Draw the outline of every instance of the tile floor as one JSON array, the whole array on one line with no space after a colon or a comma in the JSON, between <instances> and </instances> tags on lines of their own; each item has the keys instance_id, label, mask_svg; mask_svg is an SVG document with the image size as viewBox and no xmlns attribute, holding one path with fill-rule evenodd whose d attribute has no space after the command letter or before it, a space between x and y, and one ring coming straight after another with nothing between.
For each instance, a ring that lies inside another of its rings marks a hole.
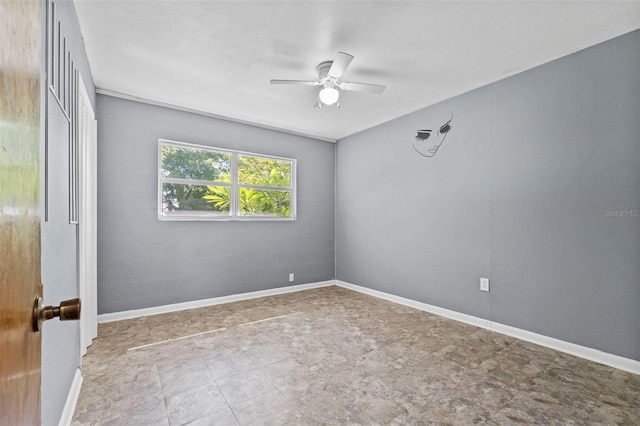
<instances>
[{"instance_id":1,"label":"tile floor","mask_svg":"<svg viewBox=\"0 0 640 426\"><path fill-rule=\"evenodd\" d=\"M337 424L366 425L463 424L640 424L640 377L492 332L337 287L325 288L99 325L99 336L83 360L84 382L72 424L78 425L301 425Z\"/></svg>"}]
</instances>

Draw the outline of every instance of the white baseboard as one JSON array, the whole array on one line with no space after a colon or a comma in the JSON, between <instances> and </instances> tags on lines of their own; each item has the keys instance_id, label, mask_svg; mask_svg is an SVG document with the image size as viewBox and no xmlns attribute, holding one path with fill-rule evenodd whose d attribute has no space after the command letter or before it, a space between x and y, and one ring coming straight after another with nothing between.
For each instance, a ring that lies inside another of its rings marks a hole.
<instances>
[{"instance_id":1,"label":"white baseboard","mask_svg":"<svg viewBox=\"0 0 640 426\"><path fill-rule=\"evenodd\" d=\"M77 369L66 400L61 417L59 422L59 426L69 426L71 423L79 396L83 380L80 369Z\"/></svg>"},{"instance_id":2,"label":"white baseboard","mask_svg":"<svg viewBox=\"0 0 640 426\"><path fill-rule=\"evenodd\" d=\"M335 285L369 295L455 320L503 334L592 361L636 374L640 374L640 361L627 358L561 340L466 314L409 299L338 280L320 282L284 287L200 300L140 309L98 315L98 322L103 323L184 310L282 294ZM76 395L70 415L71 417L75 408ZM80 384L82 379L80 375Z\"/></svg>"},{"instance_id":3,"label":"white baseboard","mask_svg":"<svg viewBox=\"0 0 640 426\"><path fill-rule=\"evenodd\" d=\"M102 314L98 315L98 323L104 323L147 316L178 311L222 304L245 300L294 292L336 285L334 280L297 285L238 294L213 298L192 301L147 308Z\"/></svg>"},{"instance_id":4,"label":"white baseboard","mask_svg":"<svg viewBox=\"0 0 640 426\"><path fill-rule=\"evenodd\" d=\"M342 281L336 280L335 285L348 289L421 310L483 328L533 343L582 358L636 374L640 374L640 361L635 360L615 355L591 348L564 341L488 320L401 297Z\"/></svg>"}]
</instances>

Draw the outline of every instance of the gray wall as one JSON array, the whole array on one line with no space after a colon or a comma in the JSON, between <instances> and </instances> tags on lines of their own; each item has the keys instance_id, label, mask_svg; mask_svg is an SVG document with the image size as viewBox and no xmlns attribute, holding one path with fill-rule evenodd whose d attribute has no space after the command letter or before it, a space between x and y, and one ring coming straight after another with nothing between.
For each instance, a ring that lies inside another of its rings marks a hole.
<instances>
[{"instance_id":1,"label":"gray wall","mask_svg":"<svg viewBox=\"0 0 640 426\"><path fill-rule=\"evenodd\" d=\"M69 224L69 123L50 91L43 88L43 96L48 97L49 107L47 128L48 150L48 193L49 197L48 212L48 222L43 220L41 228L42 268L43 295L46 304L57 305L60 301L78 296L77 271L77 226ZM46 322L43 327L42 340L42 384L41 388L42 406L41 418L44 425L57 425L63 410L76 370L80 366L79 347L79 325L77 321L61 322L56 320ZM93 94L95 90L73 3L66 1L56 1L56 9L73 58L82 75L90 97L94 98Z\"/></svg>"},{"instance_id":2,"label":"gray wall","mask_svg":"<svg viewBox=\"0 0 640 426\"><path fill-rule=\"evenodd\" d=\"M98 94L98 313L107 313L288 286L288 273L295 272L295 285L334 279L334 172L335 144L323 142L208 117ZM157 216L158 138L281 156L297 159L297 220L273 222L195 221L186 222L158 221Z\"/></svg>"},{"instance_id":3,"label":"gray wall","mask_svg":"<svg viewBox=\"0 0 640 426\"><path fill-rule=\"evenodd\" d=\"M640 204L640 30L400 118L337 142L336 279L484 318L640 361L640 219L637 215ZM453 113L453 129L435 157L423 158L411 148L416 129L437 128ZM491 293L479 292L479 277L491 277Z\"/></svg>"}]
</instances>

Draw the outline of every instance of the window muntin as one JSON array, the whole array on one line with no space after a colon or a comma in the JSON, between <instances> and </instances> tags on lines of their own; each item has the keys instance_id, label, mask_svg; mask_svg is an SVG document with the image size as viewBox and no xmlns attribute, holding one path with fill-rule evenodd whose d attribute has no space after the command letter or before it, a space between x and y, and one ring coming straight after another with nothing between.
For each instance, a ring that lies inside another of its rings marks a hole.
<instances>
[{"instance_id":1,"label":"window muntin","mask_svg":"<svg viewBox=\"0 0 640 426\"><path fill-rule=\"evenodd\" d=\"M285 158L188 144L160 139L159 144L159 202L158 217L162 220L295 220L295 182L296 160Z\"/></svg>"}]
</instances>

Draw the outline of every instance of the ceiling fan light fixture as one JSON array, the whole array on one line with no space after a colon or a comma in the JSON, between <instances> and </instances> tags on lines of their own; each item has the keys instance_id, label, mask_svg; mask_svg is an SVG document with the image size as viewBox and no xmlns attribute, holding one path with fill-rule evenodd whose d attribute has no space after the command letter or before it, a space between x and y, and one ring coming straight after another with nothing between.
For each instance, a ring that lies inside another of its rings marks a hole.
<instances>
[{"instance_id":1,"label":"ceiling fan light fixture","mask_svg":"<svg viewBox=\"0 0 640 426\"><path fill-rule=\"evenodd\" d=\"M339 97L339 91L333 87L325 87L319 92L319 97L321 102L326 105L333 105L338 101Z\"/></svg>"},{"instance_id":2,"label":"ceiling fan light fixture","mask_svg":"<svg viewBox=\"0 0 640 426\"><path fill-rule=\"evenodd\" d=\"M314 103L314 107L321 108L324 104L330 106L336 104L336 108L340 108L340 104L339 97L342 90L348 91L381 94L384 90L386 86L382 85L365 83L349 82L341 80L343 74L353 59L352 55L342 52L338 52L334 61L325 61L319 64L316 68L318 75L318 80L284 80L274 79L270 80L270 84L288 84L318 86L322 87Z\"/></svg>"}]
</instances>

